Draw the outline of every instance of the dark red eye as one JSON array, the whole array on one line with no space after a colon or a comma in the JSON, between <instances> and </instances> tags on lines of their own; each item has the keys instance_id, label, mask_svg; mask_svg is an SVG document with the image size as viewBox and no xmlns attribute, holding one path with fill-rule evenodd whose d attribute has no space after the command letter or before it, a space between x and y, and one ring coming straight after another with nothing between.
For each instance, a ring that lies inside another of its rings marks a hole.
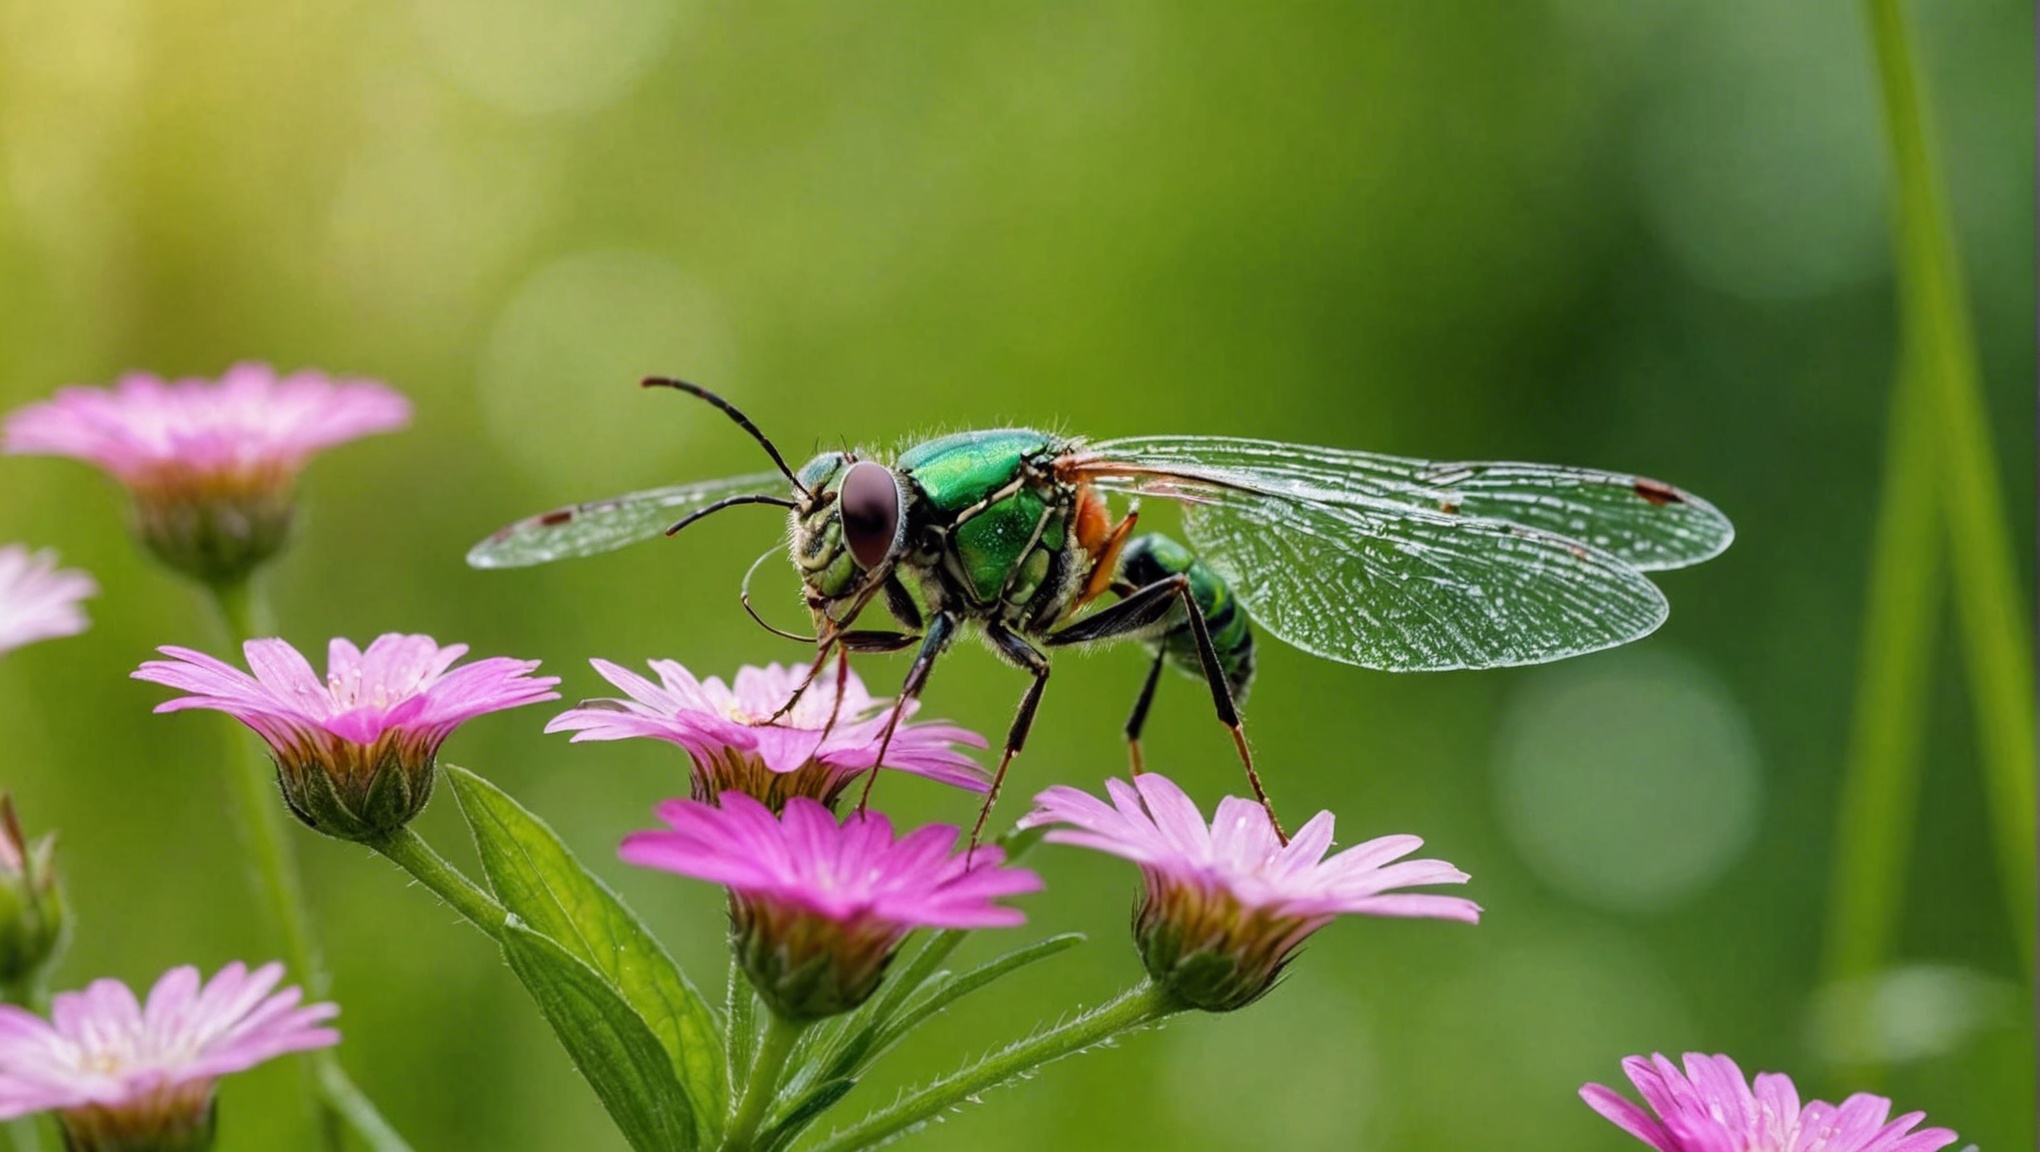
<instances>
[{"instance_id":1,"label":"dark red eye","mask_svg":"<svg viewBox=\"0 0 2040 1152\"><path fill-rule=\"evenodd\" d=\"M892 474L886 467L871 461L862 461L853 465L846 474L840 490L840 514L844 538L857 564L866 571L876 568L892 550L901 514L901 494Z\"/></svg>"}]
</instances>

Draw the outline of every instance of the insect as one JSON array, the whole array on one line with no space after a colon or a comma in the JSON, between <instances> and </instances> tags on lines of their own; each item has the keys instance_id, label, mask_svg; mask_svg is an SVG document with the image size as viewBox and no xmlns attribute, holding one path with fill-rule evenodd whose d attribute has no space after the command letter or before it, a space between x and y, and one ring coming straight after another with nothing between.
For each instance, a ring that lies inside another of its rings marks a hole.
<instances>
[{"instance_id":1,"label":"insect","mask_svg":"<svg viewBox=\"0 0 2040 1152\"><path fill-rule=\"evenodd\" d=\"M1356 451L1227 437L1156 436L1090 441L1026 429L975 430L923 441L888 459L853 450L823 452L795 471L741 410L686 381L653 378L643 384L678 389L716 406L760 443L777 470L647 491L554 510L513 523L473 547L467 561L477 568L517 567L601 552L680 529L723 508L758 503L788 509L789 551L815 624L813 677L833 654L918 650L899 692L901 702L919 698L937 661L965 629L979 630L995 652L1030 674L973 838L975 843L1012 759L1022 750L1051 672L1050 651L1127 640L1147 641L1155 655L1126 731L1137 769L1141 729L1165 662L1203 677L1260 801L1274 815L1242 731L1238 706L1253 677L1253 624L1304 651L1348 664L1397 671L1481 668L1544 662L1619 645L1653 632L1669 612L1665 597L1645 572L1687 566L1719 554L1733 539L1732 525L1713 505L1672 486L1634 475L1522 463L1435 463ZM1114 518L1108 495L1176 502L1191 548L1158 535L1133 535L1139 509ZM897 627L873 630L855 625L876 600Z\"/></svg>"}]
</instances>

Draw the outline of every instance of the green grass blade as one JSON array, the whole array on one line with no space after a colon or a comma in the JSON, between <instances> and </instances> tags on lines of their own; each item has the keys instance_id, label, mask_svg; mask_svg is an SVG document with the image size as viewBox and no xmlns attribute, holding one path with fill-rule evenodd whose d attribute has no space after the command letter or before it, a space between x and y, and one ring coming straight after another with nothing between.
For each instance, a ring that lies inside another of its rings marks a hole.
<instances>
[{"instance_id":1,"label":"green grass blade","mask_svg":"<svg viewBox=\"0 0 2040 1152\"><path fill-rule=\"evenodd\" d=\"M1893 390L1885 464L1873 546L1845 776L1839 806L1826 942L1825 975L1832 982L1866 975L1878 969L1891 948L1912 843L1926 720L1931 698L1929 676L1943 579L1934 481L1937 455L1931 411L1932 397L1919 371L1901 367Z\"/></svg>"},{"instance_id":2,"label":"green grass blade","mask_svg":"<svg viewBox=\"0 0 2040 1152\"><path fill-rule=\"evenodd\" d=\"M2033 961L2036 885L2034 676L2030 650L2031 626L2021 598L1975 357L1961 271L1942 185L1930 111L1915 51L1916 38L1901 0L1866 0L1897 187L1896 220L1903 342L1932 399L1933 419L1951 571L2001 876L2014 936L2029 967Z\"/></svg>"}]
</instances>

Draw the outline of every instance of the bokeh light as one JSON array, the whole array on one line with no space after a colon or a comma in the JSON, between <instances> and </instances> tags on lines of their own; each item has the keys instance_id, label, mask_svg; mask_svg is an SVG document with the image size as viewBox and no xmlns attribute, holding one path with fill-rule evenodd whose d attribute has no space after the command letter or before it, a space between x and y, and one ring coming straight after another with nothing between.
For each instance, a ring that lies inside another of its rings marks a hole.
<instances>
[{"instance_id":1,"label":"bokeh light","mask_svg":"<svg viewBox=\"0 0 2040 1152\"><path fill-rule=\"evenodd\" d=\"M1758 751L1745 718L1722 684L1689 659L1659 647L1542 670L1527 678L1501 718L1496 737L1497 800L1503 825L1523 857L1547 883L1581 902L1624 911L1665 910L1675 906L1717 878L1751 842L1759 818L1762 789Z\"/></svg>"}]
</instances>

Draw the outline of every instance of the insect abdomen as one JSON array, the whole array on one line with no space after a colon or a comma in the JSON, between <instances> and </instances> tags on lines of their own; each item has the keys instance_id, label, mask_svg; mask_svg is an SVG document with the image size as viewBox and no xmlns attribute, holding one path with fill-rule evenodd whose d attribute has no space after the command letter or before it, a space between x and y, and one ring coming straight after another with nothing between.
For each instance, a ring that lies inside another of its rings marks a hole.
<instances>
[{"instance_id":1,"label":"insect abdomen","mask_svg":"<svg viewBox=\"0 0 2040 1152\"><path fill-rule=\"evenodd\" d=\"M1129 540L1120 557L1119 578L1138 587L1181 573L1189 579L1191 595L1205 618L1218 659L1236 703L1245 700L1255 668L1254 637L1248 615L1226 582L1179 542L1160 534L1144 534ZM1166 631L1149 644L1150 650L1160 645L1170 663L1193 675L1203 675L1190 623L1178 609L1169 615Z\"/></svg>"}]
</instances>

